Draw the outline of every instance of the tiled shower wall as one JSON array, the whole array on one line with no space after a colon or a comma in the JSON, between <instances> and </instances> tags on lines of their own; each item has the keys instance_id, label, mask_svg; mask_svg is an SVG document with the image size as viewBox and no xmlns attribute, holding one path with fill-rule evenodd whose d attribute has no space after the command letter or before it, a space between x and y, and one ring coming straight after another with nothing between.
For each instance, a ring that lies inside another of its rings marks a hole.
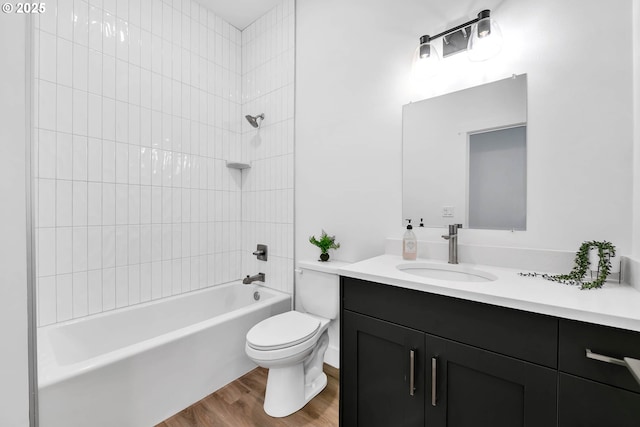
<instances>
[{"instance_id":1,"label":"tiled shower wall","mask_svg":"<svg viewBox=\"0 0 640 427\"><path fill-rule=\"evenodd\" d=\"M252 128L247 122L243 122L242 133L243 155L253 166L243 172L242 210L243 248L243 274L266 273L267 286L289 292L293 292L293 267L294 249L293 245L294 141L294 76L295 0L286 0L242 31L242 114L256 115L264 112L265 118L259 130ZM257 261L250 253L256 249L256 243L266 243L269 248L269 262Z\"/></svg>"},{"instance_id":2,"label":"tiled shower wall","mask_svg":"<svg viewBox=\"0 0 640 427\"><path fill-rule=\"evenodd\" d=\"M241 208L242 172L225 168L225 160L253 154L240 150L248 135L241 113L242 38L239 31L195 2L187 0L47 0L47 12L36 20L35 115L35 211L36 221L38 322L40 326L185 292L237 279L247 270L241 267L241 215L254 220L255 213ZM289 175L251 184L253 199L264 197L269 219L276 225L287 224L285 232L291 233L290 216L276 216L274 202L291 203L290 192L275 190L292 186ZM282 153L288 153L292 134L283 104L267 105L265 96L251 96L266 113ZM292 234L287 245L276 244L276 257L291 257ZM256 165L273 156L256 147ZM273 172L273 166L251 170L263 177ZM275 139L265 125L262 146ZM255 190L265 191L265 196L257 196ZM274 26L285 20L273 18Z\"/></svg>"}]
</instances>

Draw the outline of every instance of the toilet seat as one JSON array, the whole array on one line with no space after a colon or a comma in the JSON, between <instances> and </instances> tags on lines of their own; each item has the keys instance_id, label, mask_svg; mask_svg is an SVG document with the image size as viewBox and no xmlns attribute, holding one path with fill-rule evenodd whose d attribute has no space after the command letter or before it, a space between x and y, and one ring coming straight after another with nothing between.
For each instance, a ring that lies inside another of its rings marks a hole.
<instances>
[{"instance_id":1,"label":"toilet seat","mask_svg":"<svg viewBox=\"0 0 640 427\"><path fill-rule=\"evenodd\" d=\"M260 322L250 329L246 337L247 345L256 350L266 351L282 349L295 346L308 340L316 334L320 328L321 323L317 318L295 311L291 311L271 317Z\"/></svg>"}]
</instances>

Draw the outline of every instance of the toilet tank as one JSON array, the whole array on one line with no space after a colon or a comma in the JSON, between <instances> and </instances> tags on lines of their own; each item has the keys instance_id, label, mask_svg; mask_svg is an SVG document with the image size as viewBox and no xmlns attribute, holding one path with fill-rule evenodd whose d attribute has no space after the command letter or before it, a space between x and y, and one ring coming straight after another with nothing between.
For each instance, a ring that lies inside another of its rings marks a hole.
<instances>
[{"instance_id":1,"label":"toilet tank","mask_svg":"<svg viewBox=\"0 0 640 427\"><path fill-rule=\"evenodd\" d=\"M334 319L338 316L339 308L339 276L338 269L348 264L344 262L331 260L327 262L315 261L300 261L298 264L298 273L296 277L296 291L301 302L307 312L316 315L329 319Z\"/></svg>"}]
</instances>

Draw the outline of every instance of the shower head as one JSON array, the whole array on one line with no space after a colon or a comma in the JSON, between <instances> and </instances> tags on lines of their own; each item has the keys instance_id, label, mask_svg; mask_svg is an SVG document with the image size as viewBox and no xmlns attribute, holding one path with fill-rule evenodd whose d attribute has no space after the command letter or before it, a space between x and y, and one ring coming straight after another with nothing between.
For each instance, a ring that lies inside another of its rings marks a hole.
<instances>
[{"instance_id":1,"label":"shower head","mask_svg":"<svg viewBox=\"0 0 640 427\"><path fill-rule=\"evenodd\" d=\"M250 124L255 128L259 128L262 120L264 120L265 115L263 113L260 114L255 116L247 115L245 117ZM260 119L260 122L258 122L258 119Z\"/></svg>"}]
</instances>

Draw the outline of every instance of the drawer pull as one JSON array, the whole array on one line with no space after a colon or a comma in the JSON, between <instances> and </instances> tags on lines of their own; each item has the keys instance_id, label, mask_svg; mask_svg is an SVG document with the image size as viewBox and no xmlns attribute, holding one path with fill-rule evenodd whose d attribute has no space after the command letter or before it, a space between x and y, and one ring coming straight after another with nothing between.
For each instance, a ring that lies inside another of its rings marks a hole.
<instances>
[{"instance_id":1,"label":"drawer pull","mask_svg":"<svg viewBox=\"0 0 640 427\"><path fill-rule=\"evenodd\" d=\"M410 363L409 384L409 394L410 396L414 396L415 392L415 350L410 350Z\"/></svg>"},{"instance_id":2,"label":"drawer pull","mask_svg":"<svg viewBox=\"0 0 640 427\"><path fill-rule=\"evenodd\" d=\"M626 357L620 359L596 353L593 353L590 349L586 349L586 356L587 358L621 366L627 367L630 372L636 381L640 384L640 360L632 358Z\"/></svg>"},{"instance_id":3,"label":"drawer pull","mask_svg":"<svg viewBox=\"0 0 640 427\"><path fill-rule=\"evenodd\" d=\"M434 408L437 404L437 398L436 391L437 381L436 377L437 373L437 358L433 357L431 361L431 380L432 378L431 385L431 403Z\"/></svg>"}]
</instances>

